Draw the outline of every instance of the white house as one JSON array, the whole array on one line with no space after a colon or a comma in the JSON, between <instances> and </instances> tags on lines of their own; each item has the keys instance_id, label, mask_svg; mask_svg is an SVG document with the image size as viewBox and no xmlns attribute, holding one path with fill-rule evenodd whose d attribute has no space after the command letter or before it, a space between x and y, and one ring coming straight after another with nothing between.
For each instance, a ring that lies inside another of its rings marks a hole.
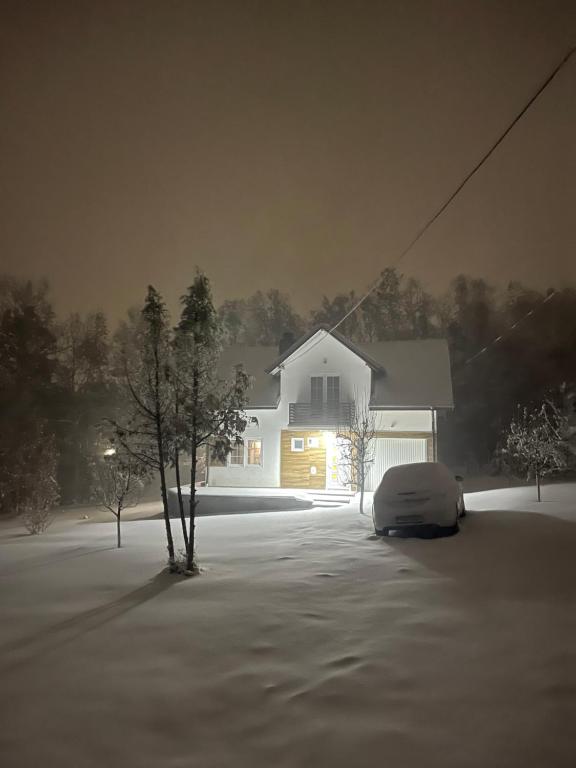
<instances>
[{"instance_id":1,"label":"white house","mask_svg":"<svg viewBox=\"0 0 576 768\"><path fill-rule=\"evenodd\" d=\"M229 375L234 365L241 363L252 379L247 413L251 421L244 434L244 443L233 450L223 466L212 460L206 482L212 486L307 488L312 489L336 489L344 487L346 481L341 470L342 456L336 429L345 426L351 408L366 404L374 415L376 433L373 462L367 482L368 490L374 489L386 468L401 463L435 460L437 411L453 408L453 399L449 355L446 341L437 339L354 344L338 333L319 326L280 353L276 347L231 346L224 351L220 365L223 374Z\"/></svg>"}]
</instances>

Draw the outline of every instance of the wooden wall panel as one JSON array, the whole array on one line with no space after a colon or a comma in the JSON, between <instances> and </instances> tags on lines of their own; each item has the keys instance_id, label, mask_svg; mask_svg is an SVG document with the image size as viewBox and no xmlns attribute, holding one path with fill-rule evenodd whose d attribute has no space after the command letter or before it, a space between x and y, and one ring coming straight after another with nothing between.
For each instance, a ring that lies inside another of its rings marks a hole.
<instances>
[{"instance_id":1,"label":"wooden wall panel","mask_svg":"<svg viewBox=\"0 0 576 768\"><path fill-rule=\"evenodd\" d=\"M284 488L295 488L326 489L326 451L323 431L296 431L282 430L281 435L281 472L280 485ZM304 452L292 452L291 447L291 439L296 438L304 438ZM307 441L309 437L315 437L319 439L319 448L307 448ZM310 466L315 466L317 471L316 475L310 474Z\"/></svg>"}]
</instances>

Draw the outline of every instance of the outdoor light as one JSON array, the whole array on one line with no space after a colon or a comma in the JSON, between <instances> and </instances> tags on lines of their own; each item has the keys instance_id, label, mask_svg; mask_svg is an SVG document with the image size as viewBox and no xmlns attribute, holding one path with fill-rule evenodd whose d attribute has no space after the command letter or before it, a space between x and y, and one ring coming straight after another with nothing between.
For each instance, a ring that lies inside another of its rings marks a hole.
<instances>
[{"instance_id":1,"label":"outdoor light","mask_svg":"<svg viewBox=\"0 0 576 768\"><path fill-rule=\"evenodd\" d=\"M113 447L109 447L111 448L107 448L103 453L104 457L110 457L115 455L116 453L116 449Z\"/></svg>"}]
</instances>

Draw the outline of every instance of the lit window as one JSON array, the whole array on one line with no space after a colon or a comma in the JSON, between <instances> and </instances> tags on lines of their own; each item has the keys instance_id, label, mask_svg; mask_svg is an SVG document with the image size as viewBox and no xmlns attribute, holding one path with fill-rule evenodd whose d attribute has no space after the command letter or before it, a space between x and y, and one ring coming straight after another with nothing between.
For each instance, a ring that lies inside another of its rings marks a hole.
<instances>
[{"instance_id":1,"label":"lit window","mask_svg":"<svg viewBox=\"0 0 576 768\"><path fill-rule=\"evenodd\" d=\"M304 450L304 438L292 438L291 441L291 448L292 452L303 452Z\"/></svg>"},{"instance_id":2,"label":"lit window","mask_svg":"<svg viewBox=\"0 0 576 768\"><path fill-rule=\"evenodd\" d=\"M244 443L239 443L241 444L234 445L230 453L229 462L231 466L244 466Z\"/></svg>"},{"instance_id":3,"label":"lit window","mask_svg":"<svg viewBox=\"0 0 576 768\"><path fill-rule=\"evenodd\" d=\"M255 465L262 466L262 443L261 439L251 439L247 441L247 465Z\"/></svg>"}]
</instances>

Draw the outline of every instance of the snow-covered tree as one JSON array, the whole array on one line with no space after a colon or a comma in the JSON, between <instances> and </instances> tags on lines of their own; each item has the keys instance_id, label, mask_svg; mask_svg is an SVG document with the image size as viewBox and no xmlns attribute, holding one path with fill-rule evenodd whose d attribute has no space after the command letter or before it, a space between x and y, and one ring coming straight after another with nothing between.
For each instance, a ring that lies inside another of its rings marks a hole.
<instances>
[{"instance_id":1,"label":"snow-covered tree","mask_svg":"<svg viewBox=\"0 0 576 768\"><path fill-rule=\"evenodd\" d=\"M519 407L516 415L512 420L504 436L504 445L501 452L503 462L506 468L516 474L523 474L527 480L535 479L537 487L537 499L541 502L541 481L547 475L566 468L567 462L565 418L552 401L547 401L534 408Z\"/></svg>"},{"instance_id":2,"label":"snow-covered tree","mask_svg":"<svg viewBox=\"0 0 576 768\"><path fill-rule=\"evenodd\" d=\"M175 552L168 504L166 470L170 460L170 430L173 406L173 392L170 382L172 370L172 351L168 312L160 294L150 285L140 316L133 314L129 323L122 328L119 343L119 361L120 375L126 389L125 419L109 419L115 430L116 441L123 449L151 471L159 472L160 487L170 568L175 569Z\"/></svg>"},{"instance_id":3,"label":"snow-covered tree","mask_svg":"<svg viewBox=\"0 0 576 768\"><path fill-rule=\"evenodd\" d=\"M175 361L174 370L179 382L178 387L180 402L178 415L180 427L179 440L187 446L191 461L190 481L189 522L186 570L190 575L197 570L195 559L195 524L197 467L199 452L203 446L219 457L225 456L238 441L246 427L247 421L243 410L249 381L241 366L237 368L231 381L220 380L217 365L220 352L220 328L208 278L198 270L192 284L182 299L182 311L180 321L175 333Z\"/></svg>"},{"instance_id":4,"label":"snow-covered tree","mask_svg":"<svg viewBox=\"0 0 576 768\"><path fill-rule=\"evenodd\" d=\"M25 526L30 534L39 534L45 532L52 520L50 511L59 502L59 491L56 475L58 457L54 437L47 433L41 424L36 427L34 440L28 441L22 445L21 459L19 463L22 473L18 481L18 488L16 508L23 520Z\"/></svg>"}]
</instances>

